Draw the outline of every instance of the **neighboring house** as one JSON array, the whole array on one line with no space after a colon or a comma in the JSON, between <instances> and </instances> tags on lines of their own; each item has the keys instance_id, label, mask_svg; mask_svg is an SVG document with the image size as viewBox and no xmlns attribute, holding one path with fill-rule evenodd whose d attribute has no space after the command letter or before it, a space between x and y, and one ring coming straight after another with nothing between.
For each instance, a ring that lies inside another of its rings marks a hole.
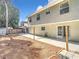
<instances>
[{"instance_id":1,"label":"neighboring house","mask_svg":"<svg viewBox=\"0 0 79 59\"><path fill-rule=\"evenodd\" d=\"M44 36L52 37L53 38L57 38L64 39L66 35L65 34L66 29L65 31L65 29L67 26L69 38L71 40L79 41L79 0L57 0L53 2L50 2L45 6L42 8L38 10L40 11L37 11L28 17L28 20L30 25L29 32L32 34Z\"/></svg>"},{"instance_id":2,"label":"neighboring house","mask_svg":"<svg viewBox=\"0 0 79 59\"><path fill-rule=\"evenodd\" d=\"M28 22L27 21L23 21L22 23L21 21L21 26L29 27L28 26Z\"/></svg>"},{"instance_id":3,"label":"neighboring house","mask_svg":"<svg viewBox=\"0 0 79 59\"><path fill-rule=\"evenodd\" d=\"M21 28L23 28L23 32L26 33L28 33L28 22L27 21L23 21L22 23L21 21Z\"/></svg>"}]
</instances>

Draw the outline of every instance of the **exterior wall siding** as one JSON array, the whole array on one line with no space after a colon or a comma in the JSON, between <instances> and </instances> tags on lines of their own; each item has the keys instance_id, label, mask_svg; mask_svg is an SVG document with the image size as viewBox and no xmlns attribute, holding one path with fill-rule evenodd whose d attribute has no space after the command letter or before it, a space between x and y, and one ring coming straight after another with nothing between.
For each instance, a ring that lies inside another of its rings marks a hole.
<instances>
[{"instance_id":1,"label":"exterior wall siding","mask_svg":"<svg viewBox=\"0 0 79 59\"><path fill-rule=\"evenodd\" d=\"M69 32L70 39L68 40L72 40L79 41L79 21L77 22L73 22L67 23L69 22L65 23L60 23L45 25L47 24L43 25L39 25L35 26L35 34L38 35L45 36L46 33L48 36L48 37L57 38L58 38L58 26L69 26L70 27ZM44 31L41 30L41 27L45 27L46 30ZM31 28L31 32L33 35L33 28Z\"/></svg>"},{"instance_id":2,"label":"exterior wall siding","mask_svg":"<svg viewBox=\"0 0 79 59\"><path fill-rule=\"evenodd\" d=\"M50 14L46 15L46 11L44 11L40 12L40 20L38 21L36 20L37 14L36 14L32 16L31 15L32 21L30 24L34 25L37 24L35 25L40 24L53 23L58 22L62 22L60 21L64 22L62 21L68 21L75 20L79 19L79 13L78 15L79 7L78 8L79 2L78 4L79 0L69 0L69 8L70 6L69 11L70 9L69 13L64 14L60 15L60 5L65 2L66 2L66 0L64 1L63 2L56 5L48 9L50 9Z\"/></svg>"},{"instance_id":3,"label":"exterior wall siding","mask_svg":"<svg viewBox=\"0 0 79 59\"><path fill-rule=\"evenodd\" d=\"M31 25L31 29L30 27L29 31L32 35L34 30L33 27L35 27L35 33L36 35L40 35L45 36L46 33L48 36L49 37L58 38L58 31L57 27L60 26L67 26L67 24L70 28L69 31L70 35L69 33L70 37L69 35L71 41L72 40L79 41L79 31L78 33L79 29L79 21L67 22L65 21L79 20L79 12L78 14L79 10L79 5L78 7L79 3L79 0L69 0L68 1L69 1L69 13L64 14L60 15L60 5L65 2L66 2L67 0L64 0L63 2L56 5L48 9L50 9L50 14L46 15L46 11L45 10L41 12L40 13L40 20L38 21L36 20L37 14L36 14L32 16L31 15L32 22L30 23ZM41 27L46 27L45 31L43 31L42 32ZM58 22L65 22L63 23L56 23ZM57 24L54 24L55 23Z\"/></svg>"}]
</instances>

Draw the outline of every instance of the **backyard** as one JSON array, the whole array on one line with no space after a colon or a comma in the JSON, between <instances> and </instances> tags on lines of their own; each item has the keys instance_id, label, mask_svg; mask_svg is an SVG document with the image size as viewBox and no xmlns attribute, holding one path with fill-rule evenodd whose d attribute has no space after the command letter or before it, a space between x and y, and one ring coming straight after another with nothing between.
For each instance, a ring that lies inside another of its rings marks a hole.
<instances>
[{"instance_id":1,"label":"backyard","mask_svg":"<svg viewBox=\"0 0 79 59\"><path fill-rule=\"evenodd\" d=\"M41 42L28 38L23 36L17 35L9 35L7 36L0 36L0 59L59 59L59 56L58 55L61 50L62 52L62 48L61 48L54 46Z\"/></svg>"}]
</instances>

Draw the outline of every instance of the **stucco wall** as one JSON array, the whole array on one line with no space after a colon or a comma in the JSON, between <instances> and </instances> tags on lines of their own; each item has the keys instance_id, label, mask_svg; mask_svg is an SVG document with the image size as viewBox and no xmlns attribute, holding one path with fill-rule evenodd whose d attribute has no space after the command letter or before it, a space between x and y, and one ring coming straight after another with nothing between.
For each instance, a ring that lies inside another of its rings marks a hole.
<instances>
[{"instance_id":1,"label":"stucco wall","mask_svg":"<svg viewBox=\"0 0 79 59\"><path fill-rule=\"evenodd\" d=\"M79 3L79 0L69 0L69 9L70 9L69 13L68 13L61 15L60 14L60 5L65 2L66 2L66 0L62 2L48 9L50 9L50 14L48 15L46 15L46 11L44 11L40 12L40 20L38 21L36 20L37 14L32 16L31 15L32 21L30 24L34 25L37 24L35 25L39 24L52 23L59 22L68 21L75 20L79 19L79 12L78 14L79 10L79 5L78 7Z\"/></svg>"},{"instance_id":2,"label":"stucco wall","mask_svg":"<svg viewBox=\"0 0 79 59\"><path fill-rule=\"evenodd\" d=\"M69 13L68 13L61 15L60 14L60 5L65 2L68 1L66 0L64 0L64 1L48 9L50 9L50 14L48 15L47 16L45 12L47 11L43 11L39 13L42 14L40 16L40 20L38 21L36 20L37 14L32 16L31 15L32 20L31 24L30 22L31 26L33 26L34 24L35 28L36 35L43 35L44 36L46 32L49 37L57 37L58 36L57 31L58 33L57 28L59 26L67 26L67 24L70 28L70 39L74 40L79 41L79 31L78 33L79 29L79 22L67 22L65 21L79 20L79 12L78 14L79 10L79 5L78 7L79 3L79 0L68 0L69 1L69 11L70 9ZM41 30L41 27L44 27L42 26L46 27L46 30L44 31ZM33 33L33 27L32 27L31 27L29 32L32 33ZM63 23L56 23L58 22L65 22ZM55 23L57 24L52 24Z\"/></svg>"},{"instance_id":3,"label":"stucco wall","mask_svg":"<svg viewBox=\"0 0 79 59\"><path fill-rule=\"evenodd\" d=\"M57 38L58 36L58 26L69 26L69 32L70 40L72 40L79 41L79 21L76 22L67 22L61 23L51 24L45 25L47 24L41 25L39 25L35 26L35 33L36 35L40 35L44 36L46 32L49 37ZM41 27L47 27L45 29L47 30L43 31L42 32ZM30 32L33 34L33 29L32 27Z\"/></svg>"}]
</instances>

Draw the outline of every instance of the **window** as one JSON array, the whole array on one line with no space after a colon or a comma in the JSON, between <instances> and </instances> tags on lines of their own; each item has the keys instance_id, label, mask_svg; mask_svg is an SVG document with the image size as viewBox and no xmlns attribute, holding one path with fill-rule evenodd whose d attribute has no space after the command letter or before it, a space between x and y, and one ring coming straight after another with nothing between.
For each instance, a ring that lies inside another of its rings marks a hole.
<instances>
[{"instance_id":1,"label":"window","mask_svg":"<svg viewBox=\"0 0 79 59\"><path fill-rule=\"evenodd\" d=\"M65 3L60 6L60 14L64 14L69 12L69 6L68 2Z\"/></svg>"},{"instance_id":2,"label":"window","mask_svg":"<svg viewBox=\"0 0 79 59\"><path fill-rule=\"evenodd\" d=\"M30 16L29 18L29 22L32 22L32 20Z\"/></svg>"},{"instance_id":3,"label":"window","mask_svg":"<svg viewBox=\"0 0 79 59\"><path fill-rule=\"evenodd\" d=\"M62 36L62 26L59 26L58 29L58 36Z\"/></svg>"},{"instance_id":4,"label":"window","mask_svg":"<svg viewBox=\"0 0 79 59\"><path fill-rule=\"evenodd\" d=\"M41 30L45 30L45 27L41 27Z\"/></svg>"},{"instance_id":5,"label":"window","mask_svg":"<svg viewBox=\"0 0 79 59\"><path fill-rule=\"evenodd\" d=\"M50 14L50 10L48 8L46 11L46 15Z\"/></svg>"},{"instance_id":6,"label":"window","mask_svg":"<svg viewBox=\"0 0 79 59\"><path fill-rule=\"evenodd\" d=\"M37 14L37 20L40 20L40 14Z\"/></svg>"}]
</instances>

